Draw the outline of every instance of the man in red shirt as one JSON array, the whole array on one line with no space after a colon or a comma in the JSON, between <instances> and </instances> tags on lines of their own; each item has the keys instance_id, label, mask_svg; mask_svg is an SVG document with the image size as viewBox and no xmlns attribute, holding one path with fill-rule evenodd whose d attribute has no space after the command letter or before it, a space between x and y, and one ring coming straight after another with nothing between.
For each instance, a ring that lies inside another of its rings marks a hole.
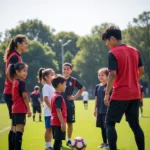
<instances>
[{"instance_id":1,"label":"man in red shirt","mask_svg":"<svg viewBox=\"0 0 150 150\"><path fill-rule=\"evenodd\" d=\"M62 140L65 140L66 132L66 127L67 113L66 104L64 99L62 95L60 94L63 92L65 92L66 86L66 79L64 77L60 76L56 76L52 81L52 84L56 91L53 95L51 99L51 111L52 115L51 120L52 127L53 137L55 141L54 142L53 150L61 150Z\"/></svg>"},{"instance_id":2,"label":"man in red shirt","mask_svg":"<svg viewBox=\"0 0 150 150\"><path fill-rule=\"evenodd\" d=\"M122 42L122 38L120 29L114 26L111 26L105 30L102 36L102 38L110 49L109 54L109 63L108 67L109 71L108 81L106 89L104 101L107 106L109 106L106 119L107 129L108 143L109 141L110 150L117 150L116 142L117 140L117 134L115 128L115 126L116 122L120 122L122 118L123 114L125 114L130 127L132 130L134 134L136 143L138 148L138 150L144 150L144 134L139 124L138 111L139 110L138 105L139 107L140 93L139 80L144 72L144 67L142 61L140 57L139 51L135 48L127 45ZM109 103L109 96L112 87L113 85L113 91L111 96L111 100Z\"/></svg>"}]
</instances>

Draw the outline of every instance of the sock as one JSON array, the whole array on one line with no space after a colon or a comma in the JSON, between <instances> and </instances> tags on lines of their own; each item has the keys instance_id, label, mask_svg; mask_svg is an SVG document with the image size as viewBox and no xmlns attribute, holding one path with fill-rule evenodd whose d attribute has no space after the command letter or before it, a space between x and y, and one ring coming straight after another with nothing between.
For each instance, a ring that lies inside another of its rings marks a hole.
<instances>
[{"instance_id":1,"label":"sock","mask_svg":"<svg viewBox=\"0 0 150 150\"><path fill-rule=\"evenodd\" d=\"M33 116L33 121L35 121L35 116Z\"/></svg>"},{"instance_id":2,"label":"sock","mask_svg":"<svg viewBox=\"0 0 150 150\"><path fill-rule=\"evenodd\" d=\"M41 121L41 116L39 116L39 121Z\"/></svg>"},{"instance_id":3,"label":"sock","mask_svg":"<svg viewBox=\"0 0 150 150\"><path fill-rule=\"evenodd\" d=\"M14 150L14 146L12 140L13 142L13 131L10 131L8 135L8 141L9 147L8 145L9 149L10 150Z\"/></svg>"},{"instance_id":4,"label":"sock","mask_svg":"<svg viewBox=\"0 0 150 150\"><path fill-rule=\"evenodd\" d=\"M52 147L51 146L51 142L46 142L46 148Z\"/></svg>"},{"instance_id":5,"label":"sock","mask_svg":"<svg viewBox=\"0 0 150 150\"><path fill-rule=\"evenodd\" d=\"M15 150L21 150L22 142L22 137L23 133L18 131L16 133L15 146Z\"/></svg>"},{"instance_id":6,"label":"sock","mask_svg":"<svg viewBox=\"0 0 150 150\"><path fill-rule=\"evenodd\" d=\"M16 133L13 132L12 142L14 147L15 150L15 145Z\"/></svg>"},{"instance_id":7,"label":"sock","mask_svg":"<svg viewBox=\"0 0 150 150\"><path fill-rule=\"evenodd\" d=\"M71 138L68 138L68 141L71 141Z\"/></svg>"}]
</instances>

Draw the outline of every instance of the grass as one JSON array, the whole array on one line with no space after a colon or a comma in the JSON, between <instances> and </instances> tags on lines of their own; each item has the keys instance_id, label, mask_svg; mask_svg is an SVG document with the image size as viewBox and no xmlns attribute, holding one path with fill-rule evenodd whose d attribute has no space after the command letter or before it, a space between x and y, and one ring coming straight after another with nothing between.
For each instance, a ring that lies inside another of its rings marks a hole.
<instances>
[{"instance_id":1,"label":"grass","mask_svg":"<svg viewBox=\"0 0 150 150\"><path fill-rule=\"evenodd\" d=\"M74 125L73 137L80 136L84 138L86 140L87 144L87 149L85 150L97 150L97 146L102 142L101 133L100 129L95 127L96 118L93 115L94 101L89 101L89 106L88 110L85 110L81 101L76 101L76 122ZM22 148L25 150L44 150L45 146L44 137L44 122L34 122L33 123L32 118L27 118L27 123L25 127L25 132L23 138L23 144ZM116 127L118 134L118 139L117 143L118 147L119 150L137 150L136 143L135 145L134 137L132 132L124 118L123 118L120 124L117 124ZM144 100L144 117L140 119L140 123L143 129L145 136L145 140L146 146L145 150L149 150L150 148L150 99L146 98ZM10 122L8 118L8 113L7 108L5 104L1 104L0 107L0 130L1 130L9 126ZM8 130L5 131L1 133L0 134L0 150L8 150L7 141ZM63 144L64 146L62 150L67 150L71 149L65 146L65 140ZM36 119L38 120L38 116Z\"/></svg>"}]
</instances>

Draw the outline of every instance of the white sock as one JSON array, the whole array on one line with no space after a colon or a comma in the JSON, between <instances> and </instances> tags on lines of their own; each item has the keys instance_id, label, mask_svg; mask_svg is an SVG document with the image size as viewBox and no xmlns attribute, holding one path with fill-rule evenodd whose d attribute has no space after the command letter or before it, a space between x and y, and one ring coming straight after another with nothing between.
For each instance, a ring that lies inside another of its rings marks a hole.
<instances>
[{"instance_id":1,"label":"white sock","mask_svg":"<svg viewBox=\"0 0 150 150\"><path fill-rule=\"evenodd\" d=\"M71 138L68 138L68 141L71 141Z\"/></svg>"},{"instance_id":2,"label":"white sock","mask_svg":"<svg viewBox=\"0 0 150 150\"><path fill-rule=\"evenodd\" d=\"M46 148L52 147L51 146L51 142L46 142Z\"/></svg>"}]
</instances>

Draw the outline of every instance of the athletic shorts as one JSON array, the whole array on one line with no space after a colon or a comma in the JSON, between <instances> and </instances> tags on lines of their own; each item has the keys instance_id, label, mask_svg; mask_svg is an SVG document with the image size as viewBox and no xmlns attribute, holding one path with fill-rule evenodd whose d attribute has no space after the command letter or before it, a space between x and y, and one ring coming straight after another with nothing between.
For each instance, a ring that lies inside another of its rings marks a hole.
<instances>
[{"instance_id":1,"label":"athletic shorts","mask_svg":"<svg viewBox=\"0 0 150 150\"><path fill-rule=\"evenodd\" d=\"M61 127L59 126L52 126L53 139L58 140L65 140L66 136L66 132L62 132L61 129Z\"/></svg>"},{"instance_id":2,"label":"athletic shorts","mask_svg":"<svg viewBox=\"0 0 150 150\"><path fill-rule=\"evenodd\" d=\"M98 114L96 121L96 127L106 127L106 114Z\"/></svg>"},{"instance_id":3,"label":"athletic shorts","mask_svg":"<svg viewBox=\"0 0 150 150\"><path fill-rule=\"evenodd\" d=\"M83 101L84 104L88 104L88 101Z\"/></svg>"},{"instance_id":4,"label":"athletic shorts","mask_svg":"<svg viewBox=\"0 0 150 150\"><path fill-rule=\"evenodd\" d=\"M69 109L67 109L67 123L75 123L75 108L73 107Z\"/></svg>"},{"instance_id":5,"label":"athletic shorts","mask_svg":"<svg viewBox=\"0 0 150 150\"><path fill-rule=\"evenodd\" d=\"M47 116L43 117L45 118L45 128L52 128L51 123L51 116Z\"/></svg>"},{"instance_id":6,"label":"athletic shorts","mask_svg":"<svg viewBox=\"0 0 150 150\"><path fill-rule=\"evenodd\" d=\"M12 95L10 94L4 94L4 99L6 103L8 108L9 114L10 119L12 119L12 106L13 102L12 99Z\"/></svg>"},{"instance_id":7,"label":"athletic shorts","mask_svg":"<svg viewBox=\"0 0 150 150\"><path fill-rule=\"evenodd\" d=\"M125 114L126 118L126 121L131 122L138 122L139 120L139 99L135 99L137 100L111 100L110 103L110 107L109 105L108 110L106 116L106 124L110 123L114 123L118 122L118 124L121 120L123 115Z\"/></svg>"},{"instance_id":8,"label":"athletic shorts","mask_svg":"<svg viewBox=\"0 0 150 150\"><path fill-rule=\"evenodd\" d=\"M41 106L33 106L33 111L34 115L36 112L41 113Z\"/></svg>"},{"instance_id":9,"label":"athletic shorts","mask_svg":"<svg viewBox=\"0 0 150 150\"><path fill-rule=\"evenodd\" d=\"M25 125L26 123L26 114L22 113L15 113L17 114L12 114L12 120L13 126L16 126L17 124L21 124Z\"/></svg>"}]
</instances>

